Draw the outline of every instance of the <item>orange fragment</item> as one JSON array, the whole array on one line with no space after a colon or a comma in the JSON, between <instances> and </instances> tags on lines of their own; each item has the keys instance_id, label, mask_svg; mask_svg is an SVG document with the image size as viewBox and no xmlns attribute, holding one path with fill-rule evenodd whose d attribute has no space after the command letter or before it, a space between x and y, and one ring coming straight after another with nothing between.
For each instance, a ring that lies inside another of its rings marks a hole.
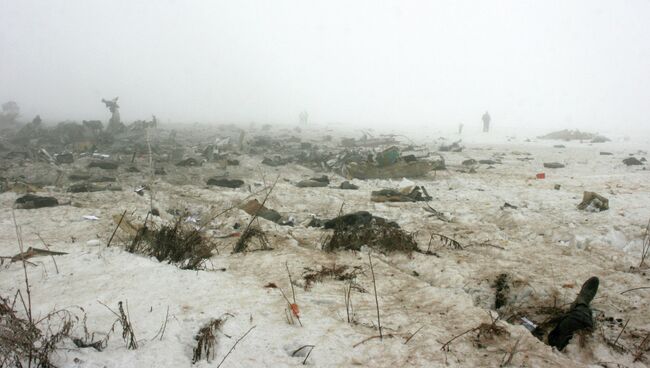
<instances>
[{"instance_id":1,"label":"orange fragment","mask_svg":"<svg viewBox=\"0 0 650 368\"><path fill-rule=\"evenodd\" d=\"M301 317L299 315L300 313L298 305L294 303L291 303L290 305L292 313L297 318Z\"/></svg>"}]
</instances>

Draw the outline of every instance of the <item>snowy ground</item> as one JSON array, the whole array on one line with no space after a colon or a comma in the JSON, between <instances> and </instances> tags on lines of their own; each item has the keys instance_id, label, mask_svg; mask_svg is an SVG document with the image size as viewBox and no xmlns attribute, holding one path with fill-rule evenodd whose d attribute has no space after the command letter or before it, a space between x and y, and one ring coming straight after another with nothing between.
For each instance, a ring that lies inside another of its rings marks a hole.
<instances>
[{"instance_id":1,"label":"snowy ground","mask_svg":"<svg viewBox=\"0 0 650 368\"><path fill-rule=\"evenodd\" d=\"M250 183L241 189L206 187L206 178L225 171L212 162L199 168L167 167L168 175L156 178L154 205L161 210L163 221L173 218L164 210L187 208L199 217L211 210L230 207L278 175L282 176L266 205L303 223L313 214L321 218L335 217L344 201L344 212L363 210L398 222L406 231L417 231L420 248L426 249L431 231L449 236L466 245L488 242L494 246L471 246L459 251L433 243L435 255L373 254L384 340L366 338L377 336L375 303L367 252L325 253L319 249L324 230L301 226L285 227L260 219L274 250L231 255L234 239L219 240L219 254L213 257L207 271L188 271L105 244L115 227L113 216L126 210L142 222L149 208L149 195L138 196L132 189L148 180L140 174L119 172L119 183L125 191L71 194L50 186L44 192L70 205L34 210L14 210L26 246L43 248L37 233L55 250L69 253L56 258L58 273L51 257L36 258L36 267L28 267L34 313L43 315L57 308L84 308L89 331L101 337L108 332L115 318L101 303L116 308L118 300L127 302L140 349L127 351L118 333L112 336L104 352L76 348L69 340L57 354L55 362L59 367L190 367L195 333L209 320L229 313L212 362L200 361L196 367L216 366L240 336L256 326L228 357L222 367L300 366L305 358L290 355L302 345L315 345L305 364L322 367L358 366L381 367L412 366L499 366L516 345L509 365L533 367L640 367L649 362L633 362L632 353L616 353L604 340L615 340L625 320L630 322L618 342L633 350L650 328L650 290L621 292L635 287L650 286L650 273L631 270L630 266L638 266L643 234L650 215L650 172L642 166L626 167L621 161L630 154L650 150L648 141L632 140L590 145L577 143L492 139L477 136L465 138L468 148L461 153L445 153L448 169L413 181L434 196L430 204L453 220L449 224L428 216L419 203L370 203L370 191L399 185L400 180L353 181L361 187L357 192L327 188L296 188L294 182L316 175L312 170L295 165L273 168L261 165L259 156L241 156L242 165L227 168L228 174ZM531 335L518 318L498 323L507 333L478 339L475 331L453 341L445 352L441 345L462 332L491 321L490 310L494 309L494 280L504 272L511 278L510 306L499 311L502 319L519 311L539 323L534 310L572 302L585 279L595 275L601 279L599 292L592 305L597 321L597 329L580 344L576 336L564 352L558 352ZM357 282L366 292L352 291L355 323L346 323L343 282L329 279L304 290L303 269L335 265L362 266ZM7 192L0 195L0 255L18 254L11 207L19 194ZM272 282L290 293L285 261L291 271L303 326L287 323L285 301L278 290L263 287ZM0 268L0 294L11 295L24 286L22 264L9 262ZM232 233L234 223L246 224L250 218L244 211L234 210L212 222L209 229L218 236ZM610 210L598 214L576 210L584 191L594 191L609 198ZM467 158L488 159L500 156L502 165L480 165L475 173L462 173L460 163ZM57 175L52 167L24 167L25 176ZM164 323L167 307L170 315L163 339L152 339ZM563 169L544 169L542 163L557 161L567 164ZM65 174L84 167L87 161L79 160ZM326 132L314 131L306 138L316 140ZM537 172L546 172L546 180L534 179ZM98 215L99 221L85 220L83 215ZM345 179L332 174L333 186ZM506 201L518 209L501 209ZM418 141L428 141L433 150L433 140L420 136ZM146 167L147 157L141 157L138 165ZM598 155L600 151L612 152L611 156ZM567 148L553 148L553 144L564 144ZM98 238L100 246L87 243ZM74 333L84 335L79 326Z\"/></svg>"}]
</instances>

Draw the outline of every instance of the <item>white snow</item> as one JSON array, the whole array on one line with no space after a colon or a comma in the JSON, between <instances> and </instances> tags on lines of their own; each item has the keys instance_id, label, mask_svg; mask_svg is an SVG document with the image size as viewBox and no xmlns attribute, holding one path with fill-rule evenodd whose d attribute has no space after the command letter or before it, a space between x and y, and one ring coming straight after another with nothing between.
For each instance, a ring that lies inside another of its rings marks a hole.
<instances>
[{"instance_id":1,"label":"white snow","mask_svg":"<svg viewBox=\"0 0 650 368\"><path fill-rule=\"evenodd\" d=\"M219 254L213 255L206 271L189 271L123 250L125 234L118 232L110 247L105 246L115 227L113 216L126 211L142 223L149 207L149 191L142 197L132 191L147 180L138 174L120 173L119 182L124 191L71 194L53 187L44 192L70 204L39 210L14 210L26 246L43 247L38 234L55 250L69 253L56 258L58 274L50 257L33 258L35 266L28 266L34 315L43 315L57 308L86 312L88 329L100 337L109 331L116 317L100 303L116 308L118 301L126 301L140 349L128 351L116 330L104 352L77 348L70 342L56 354L55 365L62 367L190 367L197 329L212 318L233 314L225 323L213 362L200 361L195 367L215 367L239 337L256 326L223 363L223 367L300 367L304 354L292 358L291 353L303 345L315 345L306 365L319 367L498 366L519 339L512 366L545 367L600 367L602 362L614 362L629 367L642 367L644 362L633 362L631 354L617 354L600 336L613 340L622 328L599 321L597 330L587 337L583 348L575 337L565 352L558 352L534 337L515 317L511 323L497 322L507 330L507 336L498 336L478 347L473 332L452 342L447 353L440 346L459 333L491 321L489 311L494 308L494 279L503 272L512 277L511 302L523 308L570 304L586 278L596 275L602 282L593 305L595 316L629 319L628 333L622 335L621 343L640 342L629 333L650 330L650 290L620 294L627 289L650 285L648 274L629 270L638 265L643 231L650 216L650 173L642 167L626 167L620 160L640 149L649 151L648 141L612 142L594 145L562 142L567 148L552 148L557 142L472 138L463 140L468 147L461 153L444 153L449 169L416 179L352 181L361 187L356 191L327 188L298 188L291 184L315 172L296 165L273 168L260 165L261 157L240 156L241 166L224 169L213 163L181 172L170 166L167 176L155 178L155 206L162 212L160 222L173 219L166 209L188 209L197 220L213 209L224 209L249 196L248 185L259 191L257 184L282 176L265 205L304 224L312 214L320 218L333 218L345 202L344 212L363 210L398 222L406 230L416 232L420 248L426 250L431 232L447 235L466 245L488 243L498 247L473 245L462 250L450 250L434 240L431 250L438 255L373 254L384 339L367 339L377 334L375 304L367 253L342 251L328 254L319 249L325 230L302 226L285 227L260 219L274 250L231 255L236 238L220 239ZM327 279L307 291L301 287L303 269L335 264L363 267L357 283L368 292L351 292L356 324L347 324L342 281ZM428 215L419 203L370 203L370 191L384 188L423 185L433 198L430 205L453 220L448 224ZM0 255L9 256L18 253L11 208L18 194L10 192L0 194ZM22 264L9 262L0 268L0 294L11 295L24 288ZM272 282L291 295L285 264L291 269L303 326L287 324L286 303L278 289L263 287ZM237 209L212 221L208 230L220 235L232 233L234 223L245 225L251 217ZM575 209L585 191L594 191L610 199L610 209L596 214ZM226 172L247 181L243 189L206 187L206 178ZM501 165L480 165L475 174L457 172L463 159L492 159L496 153L503 153ZM163 323L167 307L170 315L163 339L153 339ZM563 169L543 169L543 162L565 162ZM316 130L304 135L315 142L328 131ZM425 134L416 139L435 147ZM336 186L345 178L329 174ZM546 180L534 179L537 172L546 172ZM505 201L519 208L501 209ZM74 334L83 336L83 329L78 325ZM600 151L613 152L613 156L599 156ZM407 344L405 339L421 328ZM82 220L91 213L95 221ZM526 315L535 324L542 322ZM146 156L139 163L146 166Z\"/></svg>"}]
</instances>

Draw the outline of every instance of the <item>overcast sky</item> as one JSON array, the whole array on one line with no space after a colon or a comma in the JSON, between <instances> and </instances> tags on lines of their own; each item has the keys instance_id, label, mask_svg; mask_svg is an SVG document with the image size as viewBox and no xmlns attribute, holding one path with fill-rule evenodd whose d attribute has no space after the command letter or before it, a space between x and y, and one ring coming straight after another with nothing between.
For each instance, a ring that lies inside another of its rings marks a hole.
<instances>
[{"instance_id":1,"label":"overcast sky","mask_svg":"<svg viewBox=\"0 0 650 368\"><path fill-rule=\"evenodd\" d=\"M646 0L628 1L349 1L262 1L2 0L0 10L0 101L16 100L26 121L38 113L47 121L70 119L108 119L108 111L99 100L119 96L122 119L128 122L156 115L164 122L269 122L296 123L301 110L308 110L311 121L369 125L454 125L478 126L482 114L488 109L496 126L601 129L607 124L624 127L650 126L650 2Z\"/></svg>"}]
</instances>

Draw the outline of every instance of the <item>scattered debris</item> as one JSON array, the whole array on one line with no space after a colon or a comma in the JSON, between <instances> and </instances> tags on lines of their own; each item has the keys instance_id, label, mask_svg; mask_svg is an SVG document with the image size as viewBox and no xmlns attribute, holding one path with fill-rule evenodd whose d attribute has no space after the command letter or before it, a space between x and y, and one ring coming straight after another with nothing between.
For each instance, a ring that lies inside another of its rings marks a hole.
<instances>
[{"instance_id":1,"label":"scattered debris","mask_svg":"<svg viewBox=\"0 0 650 368\"><path fill-rule=\"evenodd\" d=\"M570 130L567 129L559 131L553 132L543 136L537 137L540 139L552 139L569 141L574 140L588 140L594 143L609 141L607 138L594 133L582 132L578 130Z\"/></svg>"},{"instance_id":2,"label":"scattered debris","mask_svg":"<svg viewBox=\"0 0 650 368\"><path fill-rule=\"evenodd\" d=\"M579 210L584 210L590 212L598 212L610 209L609 208L609 200L606 198L594 192L585 191L583 194L583 199L581 203L577 206Z\"/></svg>"},{"instance_id":3,"label":"scattered debris","mask_svg":"<svg viewBox=\"0 0 650 368\"><path fill-rule=\"evenodd\" d=\"M101 186L95 184L89 183L78 183L72 185L68 187L67 192L74 193L92 192L105 191L120 191L123 189L119 186L115 186L111 185Z\"/></svg>"},{"instance_id":4,"label":"scattered debris","mask_svg":"<svg viewBox=\"0 0 650 368\"><path fill-rule=\"evenodd\" d=\"M199 166L203 163L202 162L195 158L191 157L189 158L187 158L176 163L176 166L183 167L194 167Z\"/></svg>"},{"instance_id":5,"label":"scattered debris","mask_svg":"<svg viewBox=\"0 0 650 368\"><path fill-rule=\"evenodd\" d=\"M377 191L371 191L371 201L376 202L407 202L428 201L432 199L423 186L411 186L413 187L408 187L401 190L393 189L384 189Z\"/></svg>"},{"instance_id":6,"label":"scattered debris","mask_svg":"<svg viewBox=\"0 0 650 368\"><path fill-rule=\"evenodd\" d=\"M507 202L506 202L499 208L502 210L507 209L505 208L516 209L514 210L518 209L518 207Z\"/></svg>"},{"instance_id":7,"label":"scattered debris","mask_svg":"<svg viewBox=\"0 0 650 368\"><path fill-rule=\"evenodd\" d=\"M53 197L47 197L39 196L32 194L27 194L23 196L16 199L15 204L16 208L23 209L36 209L46 207L55 207L59 205L59 203L57 199Z\"/></svg>"},{"instance_id":8,"label":"scattered debris","mask_svg":"<svg viewBox=\"0 0 650 368\"><path fill-rule=\"evenodd\" d=\"M456 141L448 145L441 145L438 150L442 152L460 152L465 148L460 145L460 141Z\"/></svg>"},{"instance_id":9,"label":"scattered debris","mask_svg":"<svg viewBox=\"0 0 650 368\"><path fill-rule=\"evenodd\" d=\"M252 216L258 216L270 221L277 223L279 223L282 221L282 217L277 211L267 208L260 203L257 199L253 199L239 207L247 213Z\"/></svg>"},{"instance_id":10,"label":"scattered debris","mask_svg":"<svg viewBox=\"0 0 650 368\"><path fill-rule=\"evenodd\" d=\"M564 164L556 162L553 162L549 163L545 163L542 165L546 168L556 169L559 168L564 168L565 166Z\"/></svg>"},{"instance_id":11,"label":"scattered debris","mask_svg":"<svg viewBox=\"0 0 650 368\"><path fill-rule=\"evenodd\" d=\"M345 181L340 184L339 189L348 190L355 190L359 189L359 186L356 185L347 181Z\"/></svg>"},{"instance_id":12,"label":"scattered debris","mask_svg":"<svg viewBox=\"0 0 650 368\"><path fill-rule=\"evenodd\" d=\"M311 178L307 180L303 180L297 183L296 186L301 188L312 187L326 187L329 183L330 182L328 177L324 175L322 175L324 176Z\"/></svg>"},{"instance_id":13,"label":"scattered debris","mask_svg":"<svg viewBox=\"0 0 650 368\"><path fill-rule=\"evenodd\" d=\"M641 165L643 165L643 162L638 159L634 157L630 157L623 160L623 163L628 166Z\"/></svg>"},{"instance_id":14,"label":"scattered debris","mask_svg":"<svg viewBox=\"0 0 650 368\"><path fill-rule=\"evenodd\" d=\"M327 238L323 246L323 250L328 251L333 251L341 249L352 250L360 250L362 246L367 246L383 252L390 252L394 251L405 252L409 252L417 250L417 245L414 234L408 233L401 229L397 223L389 221L379 217L373 216L369 213L364 211L345 215L336 218L329 221L325 224L325 229L334 228L333 234Z\"/></svg>"},{"instance_id":15,"label":"scattered debris","mask_svg":"<svg viewBox=\"0 0 650 368\"><path fill-rule=\"evenodd\" d=\"M25 251L17 254L11 257L0 257L1 258L8 259L12 262L23 261L34 257L43 256L64 255L69 254L64 252L51 251L46 249L41 249L30 247Z\"/></svg>"},{"instance_id":16,"label":"scattered debris","mask_svg":"<svg viewBox=\"0 0 650 368\"><path fill-rule=\"evenodd\" d=\"M230 179L222 177L214 177L209 179L208 178L207 185L210 185L231 188L238 188L244 185L244 181L239 179Z\"/></svg>"},{"instance_id":17,"label":"scattered debris","mask_svg":"<svg viewBox=\"0 0 650 368\"><path fill-rule=\"evenodd\" d=\"M74 157L72 153L66 152L67 153L63 153L54 155L54 158L57 164L72 164L74 161Z\"/></svg>"},{"instance_id":18,"label":"scattered debris","mask_svg":"<svg viewBox=\"0 0 650 368\"><path fill-rule=\"evenodd\" d=\"M88 168L98 168L106 170L116 170L119 166L120 165L116 162L112 161L92 161L88 166Z\"/></svg>"}]
</instances>

